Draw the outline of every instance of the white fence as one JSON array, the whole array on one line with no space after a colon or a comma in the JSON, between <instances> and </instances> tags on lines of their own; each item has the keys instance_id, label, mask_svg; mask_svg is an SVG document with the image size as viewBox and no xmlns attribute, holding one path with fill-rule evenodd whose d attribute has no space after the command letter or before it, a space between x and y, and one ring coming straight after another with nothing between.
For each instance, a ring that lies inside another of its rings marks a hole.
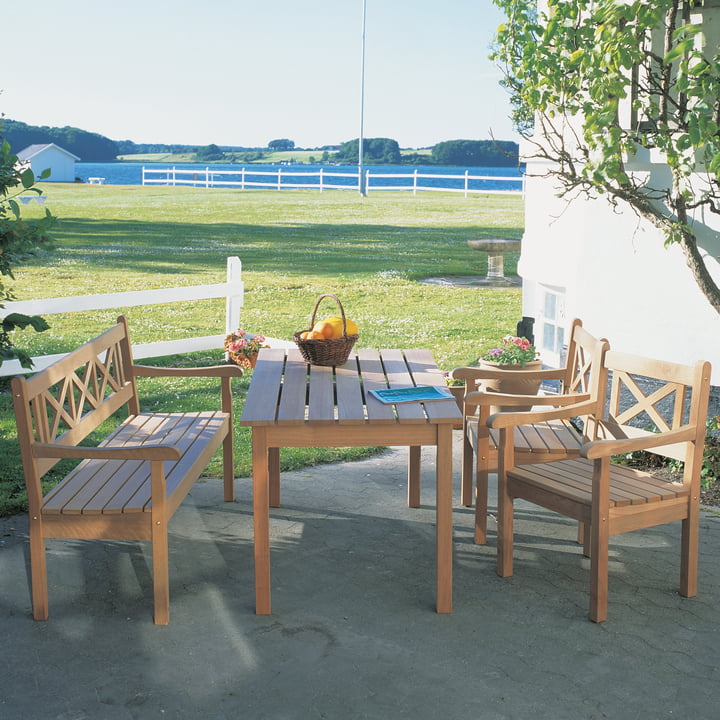
<instances>
[{"instance_id":1,"label":"white fence","mask_svg":"<svg viewBox=\"0 0 720 720\"><path fill-rule=\"evenodd\" d=\"M216 187L236 187L242 190L256 188L281 189L317 189L321 192L328 190L359 190L359 172L328 171L323 168L308 171L292 170L280 167L273 171L244 168L236 171L218 170L207 167L203 170L171 167L165 168L150 168L142 167L142 185L190 186L211 188ZM434 174L415 171L407 173L389 173L373 172L368 169L365 173L366 191L412 191L414 195L421 191L452 192L468 194L511 194L523 192L523 178L515 176L472 175L467 170L461 174ZM495 182L511 183L517 189L499 189L479 187L471 183L484 183ZM437 185L427 181L451 181ZM457 183L454 187L449 183Z\"/></svg>"},{"instance_id":2,"label":"white fence","mask_svg":"<svg viewBox=\"0 0 720 720\"><path fill-rule=\"evenodd\" d=\"M133 345L133 354L135 358L161 357L176 354L222 348L225 336L238 327L244 296L244 287L241 262L238 257L228 257L227 262L227 280L223 283L116 293L9 302L0 311L0 318L16 312L31 315L39 315L107 309L175 302L186 303L190 301L222 297L226 297L225 330L223 334L185 339L160 341ZM64 354L33 357L34 367L30 369L23 368L17 360L4 361L0 368L0 376L6 376L38 372L64 356ZM268 344L278 347L293 346L292 342L268 338Z\"/></svg>"}]
</instances>

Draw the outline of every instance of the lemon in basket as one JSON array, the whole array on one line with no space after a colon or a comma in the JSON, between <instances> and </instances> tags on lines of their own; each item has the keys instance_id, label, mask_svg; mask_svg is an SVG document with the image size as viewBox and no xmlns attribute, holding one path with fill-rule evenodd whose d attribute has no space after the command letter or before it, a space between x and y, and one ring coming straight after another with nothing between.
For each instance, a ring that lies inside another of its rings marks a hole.
<instances>
[{"instance_id":1,"label":"lemon in basket","mask_svg":"<svg viewBox=\"0 0 720 720\"><path fill-rule=\"evenodd\" d=\"M343 322L342 317L332 316L316 323L313 327L313 332L321 333L324 338L330 339L341 338L343 335ZM350 319L346 319L346 330L348 335L353 335L358 334L358 327L356 323Z\"/></svg>"}]
</instances>

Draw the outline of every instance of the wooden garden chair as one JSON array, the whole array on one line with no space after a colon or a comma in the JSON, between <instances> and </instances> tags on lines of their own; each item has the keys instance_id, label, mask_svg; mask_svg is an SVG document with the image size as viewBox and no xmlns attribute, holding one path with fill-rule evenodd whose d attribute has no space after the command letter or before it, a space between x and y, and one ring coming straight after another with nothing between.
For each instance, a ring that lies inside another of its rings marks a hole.
<instances>
[{"instance_id":1,"label":"wooden garden chair","mask_svg":"<svg viewBox=\"0 0 720 720\"><path fill-rule=\"evenodd\" d=\"M465 381L467 393L464 400L462 475L462 503L469 507L473 502L473 469L475 469L475 543L484 545L487 537L488 491L488 475L498 469L499 432L488 427L487 422L495 406L510 407L534 406L531 412L510 412L515 427L514 436L517 465L543 463L578 456L586 436L578 426L586 415L601 415L606 384L606 374L603 369L603 358L609 347L607 340L596 338L584 329L580 320L576 319L571 322L566 364L560 369L520 370L511 372L525 378L559 382L558 394L531 396L501 394L483 390L483 381L501 377L509 371L466 366L453 370L451 376Z\"/></svg>"},{"instance_id":2,"label":"wooden garden chair","mask_svg":"<svg viewBox=\"0 0 720 720\"><path fill-rule=\"evenodd\" d=\"M500 432L501 451L498 478L498 529L497 572L502 578L513 574L513 500L520 498L579 521L589 537L590 573L590 619L598 623L607 619L609 539L612 535L682 520L680 578L680 595L690 597L697 593L698 539L700 482L710 382L710 363L701 362L692 367L608 351L605 362L611 374L610 395L607 414L603 419L588 418L596 439L581 446L581 458L532 466L518 466L508 415L498 414L489 423ZM684 468L681 482L668 481L645 471L611 462L613 457L641 450L682 461Z\"/></svg>"}]
</instances>

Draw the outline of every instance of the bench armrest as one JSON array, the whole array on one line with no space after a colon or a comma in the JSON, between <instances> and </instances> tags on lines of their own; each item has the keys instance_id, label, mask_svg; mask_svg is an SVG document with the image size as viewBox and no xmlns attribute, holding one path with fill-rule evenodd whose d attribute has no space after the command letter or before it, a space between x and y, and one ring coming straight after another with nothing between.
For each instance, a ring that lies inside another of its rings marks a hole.
<instances>
[{"instance_id":1,"label":"bench armrest","mask_svg":"<svg viewBox=\"0 0 720 720\"><path fill-rule=\"evenodd\" d=\"M181 458L182 452L177 448L171 445L117 446L119 447L107 446L94 447L88 446L68 446L50 443L35 443L31 446L34 457L74 459L123 459L146 460L166 460L175 461Z\"/></svg>"},{"instance_id":2,"label":"bench armrest","mask_svg":"<svg viewBox=\"0 0 720 720\"><path fill-rule=\"evenodd\" d=\"M136 365L132 365L132 373L137 377L240 377L244 374L242 368L236 365L227 364L214 366L182 368Z\"/></svg>"},{"instance_id":3,"label":"bench armrest","mask_svg":"<svg viewBox=\"0 0 720 720\"><path fill-rule=\"evenodd\" d=\"M590 459L594 459L616 455L653 448L661 447L694 440L698 431L692 426L686 426L678 429L629 438L616 438L592 441L583 445L580 450L581 456Z\"/></svg>"}]
</instances>

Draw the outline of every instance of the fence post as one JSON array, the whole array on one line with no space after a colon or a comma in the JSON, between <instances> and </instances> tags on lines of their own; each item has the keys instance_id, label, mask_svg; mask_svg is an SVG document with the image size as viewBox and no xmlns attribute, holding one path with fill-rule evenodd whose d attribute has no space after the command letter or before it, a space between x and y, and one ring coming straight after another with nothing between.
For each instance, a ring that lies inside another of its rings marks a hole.
<instances>
[{"instance_id":1,"label":"fence post","mask_svg":"<svg viewBox=\"0 0 720 720\"><path fill-rule=\"evenodd\" d=\"M143 186L146 184L145 175L145 166L142 166L142 184Z\"/></svg>"},{"instance_id":2,"label":"fence post","mask_svg":"<svg viewBox=\"0 0 720 720\"><path fill-rule=\"evenodd\" d=\"M371 174L370 176L370 171L369 169L365 171L365 187L366 195L368 191L369 193L370 187L370 180Z\"/></svg>"},{"instance_id":3,"label":"fence post","mask_svg":"<svg viewBox=\"0 0 720 720\"><path fill-rule=\"evenodd\" d=\"M319 173L319 188L321 194L323 191L323 169L321 166Z\"/></svg>"},{"instance_id":4,"label":"fence post","mask_svg":"<svg viewBox=\"0 0 720 720\"><path fill-rule=\"evenodd\" d=\"M464 196L466 199L468 195L469 177L469 170L465 170L464 191Z\"/></svg>"},{"instance_id":5,"label":"fence post","mask_svg":"<svg viewBox=\"0 0 720 720\"><path fill-rule=\"evenodd\" d=\"M245 190L245 168L244 166L241 170L241 190Z\"/></svg>"},{"instance_id":6,"label":"fence post","mask_svg":"<svg viewBox=\"0 0 720 720\"><path fill-rule=\"evenodd\" d=\"M278 174L277 187L278 191L281 190L281 177L282 169L280 168L278 168Z\"/></svg>"},{"instance_id":7,"label":"fence post","mask_svg":"<svg viewBox=\"0 0 720 720\"><path fill-rule=\"evenodd\" d=\"M226 299L226 334L229 334L239 327L240 319L240 309L243 304L242 267L241 261L237 256L227 257L227 283L239 283L239 289L238 294L234 294L229 290Z\"/></svg>"},{"instance_id":8,"label":"fence post","mask_svg":"<svg viewBox=\"0 0 720 720\"><path fill-rule=\"evenodd\" d=\"M209 167L206 166L205 174L206 176L205 184L206 188L210 188L210 182Z\"/></svg>"},{"instance_id":9,"label":"fence post","mask_svg":"<svg viewBox=\"0 0 720 720\"><path fill-rule=\"evenodd\" d=\"M413 178L413 195L416 196L417 192L417 176L418 172L416 167L416 169L414 169Z\"/></svg>"}]
</instances>

